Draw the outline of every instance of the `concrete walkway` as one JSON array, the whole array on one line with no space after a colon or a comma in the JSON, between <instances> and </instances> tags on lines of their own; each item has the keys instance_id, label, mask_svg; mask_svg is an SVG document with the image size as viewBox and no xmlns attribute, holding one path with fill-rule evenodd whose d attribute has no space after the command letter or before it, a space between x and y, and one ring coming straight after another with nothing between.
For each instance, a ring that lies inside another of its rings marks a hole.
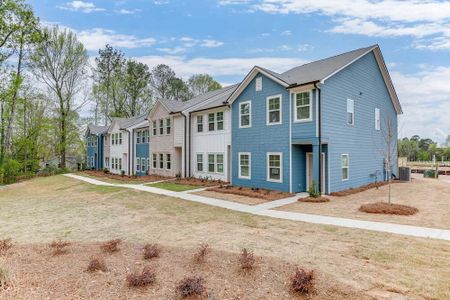
<instances>
[{"instance_id":1,"label":"concrete walkway","mask_svg":"<svg viewBox=\"0 0 450 300\"><path fill-rule=\"evenodd\" d=\"M295 221L352 228L405 235L417 237L438 239L443 240L450 241L450 230L421 227L398 224L358 220L334 217L318 215L272 210L274 208L296 202L298 198L308 196L304 193L292 197L269 202L257 205L247 205L234 202L191 194L193 190L182 192L175 192L149 186L129 184L114 184L105 182L91 178L72 174L65 174L64 176L79 180L96 185L122 187L173 197L228 209L241 212L250 213L256 215Z\"/></svg>"}]
</instances>

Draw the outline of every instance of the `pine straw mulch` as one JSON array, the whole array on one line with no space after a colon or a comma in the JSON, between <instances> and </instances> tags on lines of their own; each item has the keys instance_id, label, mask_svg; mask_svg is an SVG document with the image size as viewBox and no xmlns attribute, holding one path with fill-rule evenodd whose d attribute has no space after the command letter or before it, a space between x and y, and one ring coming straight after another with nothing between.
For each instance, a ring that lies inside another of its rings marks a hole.
<instances>
[{"instance_id":1,"label":"pine straw mulch","mask_svg":"<svg viewBox=\"0 0 450 300\"><path fill-rule=\"evenodd\" d=\"M220 180L204 179L200 178L189 177L187 178L177 178L170 182L172 182L177 184L186 185L196 186L203 187L210 187L221 186L228 183L225 182Z\"/></svg>"},{"instance_id":2,"label":"pine straw mulch","mask_svg":"<svg viewBox=\"0 0 450 300\"><path fill-rule=\"evenodd\" d=\"M381 202L375 202L377 203L363 204L359 209L359 211L376 214L385 214L402 215L407 216L416 214L419 210L417 208L405 205Z\"/></svg>"},{"instance_id":3,"label":"pine straw mulch","mask_svg":"<svg viewBox=\"0 0 450 300\"><path fill-rule=\"evenodd\" d=\"M228 194L232 194L237 195L262 199L272 201L294 196L295 195L287 192L276 191L265 189L258 188L236 187L238 186L224 185L226 186L215 187L207 189L206 191L210 191Z\"/></svg>"},{"instance_id":4,"label":"pine straw mulch","mask_svg":"<svg viewBox=\"0 0 450 300\"><path fill-rule=\"evenodd\" d=\"M372 183L361 186L357 188L351 188L344 190L330 193L331 196L342 197L362 192L371 189L381 187L388 184L390 182L386 181L380 181L382 182ZM402 183L405 181L396 180L392 180L391 182L392 184L397 183Z\"/></svg>"},{"instance_id":5,"label":"pine straw mulch","mask_svg":"<svg viewBox=\"0 0 450 300\"><path fill-rule=\"evenodd\" d=\"M81 299L179 299L176 289L182 279L188 276L200 276L205 279L206 293L197 299L207 299L208 295L213 299L369 299L364 294L326 274L317 271L316 293L310 297L294 295L290 290L290 278L297 268L294 264L274 258L256 256L255 269L244 273L239 266L239 253L232 253L211 249L202 263L196 263L193 258L197 247L190 249L162 246L160 256L149 260L143 260L142 245L123 243L120 251L112 254L104 254L100 248L101 243L78 243L72 242L67 253L63 255L53 256L47 244L16 245L7 252L6 260L0 262L9 272L9 281L5 289L0 289L0 298L7 299ZM128 274L143 270L147 265L155 271L155 282L145 287L129 287L126 278ZM93 256L105 262L106 271L89 272L87 269Z\"/></svg>"},{"instance_id":6,"label":"pine straw mulch","mask_svg":"<svg viewBox=\"0 0 450 300\"><path fill-rule=\"evenodd\" d=\"M87 170L80 172L92 176L104 178L115 179L113 180L123 181L130 182L128 181L145 182L151 182L165 180L172 179L172 177L169 177L157 175L132 176L124 176L116 174L109 173L105 173L102 171L88 170Z\"/></svg>"},{"instance_id":7,"label":"pine straw mulch","mask_svg":"<svg viewBox=\"0 0 450 300\"><path fill-rule=\"evenodd\" d=\"M326 197L322 196L318 197L312 197L308 196L310 197L299 198L298 200L299 202L314 203L321 203L330 202L330 199Z\"/></svg>"}]
</instances>

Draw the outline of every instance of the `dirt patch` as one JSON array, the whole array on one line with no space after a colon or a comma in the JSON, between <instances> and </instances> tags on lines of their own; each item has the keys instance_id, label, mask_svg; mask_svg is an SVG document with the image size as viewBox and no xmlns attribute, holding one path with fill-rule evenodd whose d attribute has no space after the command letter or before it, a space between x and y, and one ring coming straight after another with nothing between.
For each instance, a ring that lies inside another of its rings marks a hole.
<instances>
[{"instance_id":1,"label":"dirt patch","mask_svg":"<svg viewBox=\"0 0 450 300\"><path fill-rule=\"evenodd\" d=\"M330 202L330 199L326 197L322 196L318 197L309 197L299 198L298 201L300 202L315 203L319 203Z\"/></svg>"},{"instance_id":2,"label":"dirt patch","mask_svg":"<svg viewBox=\"0 0 450 300\"><path fill-rule=\"evenodd\" d=\"M171 182L173 182L177 184L188 185L206 187L210 187L223 185L228 183L218 180L202 179L198 178L191 177L189 178L176 178L176 179Z\"/></svg>"},{"instance_id":3,"label":"dirt patch","mask_svg":"<svg viewBox=\"0 0 450 300\"><path fill-rule=\"evenodd\" d=\"M268 202L271 200L266 200L261 198L257 198L238 195L232 194L227 194L220 192L218 192L207 190L198 192L191 193L198 195L213 198L230 201L248 205L256 205Z\"/></svg>"},{"instance_id":4,"label":"dirt patch","mask_svg":"<svg viewBox=\"0 0 450 300\"><path fill-rule=\"evenodd\" d=\"M135 182L139 183L146 182L151 182L165 180L172 179L172 177L168 177L156 175L133 176L122 176L117 174L107 173L101 171L87 170L82 172L81 171L81 175L85 174L90 176L102 178L106 178L114 180L121 182Z\"/></svg>"},{"instance_id":5,"label":"dirt patch","mask_svg":"<svg viewBox=\"0 0 450 300\"><path fill-rule=\"evenodd\" d=\"M347 196L358 193L368 190L381 187L387 185L388 185L389 181L381 181L383 182L372 183L358 187L359 188L352 188L345 190L344 190L337 192L333 192L329 195L339 197ZM392 180L391 183L402 183L403 181L396 180Z\"/></svg>"},{"instance_id":6,"label":"dirt patch","mask_svg":"<svg viewBox=\"0 0 450 300\"><path fill-rule=\"evenodd\" d=\"M211 249L204 263L198 265L192 261L192 256L196 249L162 246L161 256L150 261L143 260L141 253L142 245L124 243L122 251L111 255L103 255L99 249L100 243L72 243L70 252L63 256L52 256L45 245L28 244L17 246L8 254L7 267L11 276L11 282L6 289L1 291L1 296L8 299L51 298L130 299L178 299L177 287L185 277L200 277L204 279L205 292L200 299L205 299L209 296L214 299L284 299L297 298L290 290L290 278L295 273L297 266L289 262L268 257L255 256L255 266L250 273L239 272L239 254ZM359 293L350 287L319 271L315 284L316 292L311 299L369 299L363 293ZM91 256L102 257L106 265L106 272L86 272ZM146 270L151 270L151 277ZM137 274L132 279L130 274Z\"/></svg>"},{"instance_id":7,"label":"dirt patch","mask_svg":"<svg viewBox=\"0 0 450 300\"><path fill-rule=\"evenodd\" d=\"M293 196L293 194L285 192L276 191L265 189L257 188L253 188L241 187L228 185L226 186L216 187L207 189L207 191L211 191L221 193L230 194L248 197L254 198L258 198L271 201L285 198Z\"/></svg>"},{"instance_id":8,"label":"dirt patch","mask_svg":"<svg viewBox=\"0 0 450 300\"><path fill-rule=\"evenodd\" d=\"M407 216L416 214L418 211L418 209L413 207L404 205L388 203L384 202L376 202L378 203L363 204L359 209L360 211L368 213L381 214L385 214L402 215Z\"/></svg>"}]
</instances>

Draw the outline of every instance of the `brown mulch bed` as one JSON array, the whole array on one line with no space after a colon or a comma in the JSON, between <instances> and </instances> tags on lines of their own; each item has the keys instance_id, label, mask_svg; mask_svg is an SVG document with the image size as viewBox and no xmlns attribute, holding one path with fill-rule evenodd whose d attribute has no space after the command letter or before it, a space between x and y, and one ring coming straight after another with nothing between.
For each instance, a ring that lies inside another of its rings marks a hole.
<instances>
[{"instance_id":1,"label":"brown mulch bed","mask_svg":"<svg viewBox=\"0 0 450 300\"><path fill-rule=\"evenodd\" d=\"M321 196L319 197L309 197L299 198L298 201L300 202L315 203L319 203L330 202L330 199L326 197Z\"/></svg>"},{"instance_id":2,"label":"brown mulch bed","mask_svg":"<svg viewBox=\"0 0 450 300\"><path fill-rule=\"evenodd\" d=\"M185 277L204 277L205 293L199 299L282 299L371 299L369 297L330 275L317 271L317 277L315 282L316 292L310 296L297 296L290 291L290 279L298 267L293 263L271 257L262 257L255 254L255 266L251 272L244 273L240 271L239 254L211 249L201 264L192 259L197 251L196 247L188 248L161 246L161 255L149 261L142 258L142 245L124 243L120 252L109 255L102 254L99 248L101 243L74 243L70 244L70 251L65 255L52 256L47 246L42 244L34 244L16 245L8 252L7 259L3 265L10 275L6 289L0 289L0 298L5 299L180 299L176 288ZM154 272L153 280L144 286L130 286L126 280L128 275L148 269ZM96 272L86 272L93 256L104 262L104 271Z\"/></svg>"},{"instance_id":3,"label":"brown mulch bed","mask_svg":"<svg viewBox=\"0 0 450 300\"><path fill-rule=\"evenodd\" d=\"M177 178L171 182L178 184L205 187L209 187L218 186L222 185L227 184L226 182L219 180L201 179L199 178L190 177L186 178Z\"/></svg>"},{"instance_id":4,"label":"brown mulch bed","mask_svg":"<svg viewBox=\"0 0 450 300\"><path fill-rule=\"evenodd\" d=\"M352 188L345 190L330 193L331 196L342 197L354 194L365 191L371 189L381 187L388 184L390 182L386 181L380 181L382 182L372 183L358 187L359 188ZM392 180L391 183L401 183L404 181L396 180Z\"/></svg>"},{"instance_id":5,"label":"brown mulch bed","mask_svg":"<svg viewBox=\"0 0 450 300\"><path fill-rule=\"evenodd\" d=\"M228 185L226 186L216 187L207 189L207 191L212 191L221 193L238 195L243 196L255 198L259 198L272 201L272 200L276 200L293 196L293 194L286 192L276 191L264 189L255 189L244 187L240 187Z\"/></svg>"},{"instance_id":6,"label":"brown mulch bed","mask_svg":"<svg viewBox=\"0 0 450 300\"><path fill-rule=\"evenodd\" d=\"M168 177L157 175L132 176L124 176L116 174L109 173L105 173L102 171L86 170L81 173L84 173L91 176L99 177L112 179L120 181L124 181L149 182L164 180L170 179L173 177Z\"/></svg>"},{"instance_id":7,"label":"brown mulch bed","mask_svg":"<svg viewBox=\"0 0 450 300\"><path fill-rule=\"evenodd\" d=\"M417 208L405 205L395 204L391 204L383 202L375 202L377 203L363 204L359 209L360 211L368 213L379 214L387 214L402 215L407 216L416 214L419 210Z\"/></svg>"}]
</instances>

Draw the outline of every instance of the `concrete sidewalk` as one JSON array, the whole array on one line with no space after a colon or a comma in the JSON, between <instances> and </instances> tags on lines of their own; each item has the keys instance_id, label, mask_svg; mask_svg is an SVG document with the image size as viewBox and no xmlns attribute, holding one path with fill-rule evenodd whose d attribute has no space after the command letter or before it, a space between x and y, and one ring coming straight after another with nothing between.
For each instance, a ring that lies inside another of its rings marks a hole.
<instances>
[{"instance_id":1,"label":"concrete sidewalk","mask_svg":"<svg viewBox=\"0 0 450 300\"><path fill-rule=\"evenodd\" d=\"M201 203L237 211L256 215L288 220L327 225L391 233L417 237L428 238L450 241L450 230L421 227L398 224L358 220L334 217L318 215L272 210L274 208L296 202L298 198L307 196L307 194L303 193L293 197L278 200L256 205L248 205L207 197L191 194L191 191L179 192L175 192L149 186L129 184L113 184L82 176L71 174L65 174L64 176L79 180L96 185L111 186L127 188L158 194Z\"/></svg>"}]
</instances>

